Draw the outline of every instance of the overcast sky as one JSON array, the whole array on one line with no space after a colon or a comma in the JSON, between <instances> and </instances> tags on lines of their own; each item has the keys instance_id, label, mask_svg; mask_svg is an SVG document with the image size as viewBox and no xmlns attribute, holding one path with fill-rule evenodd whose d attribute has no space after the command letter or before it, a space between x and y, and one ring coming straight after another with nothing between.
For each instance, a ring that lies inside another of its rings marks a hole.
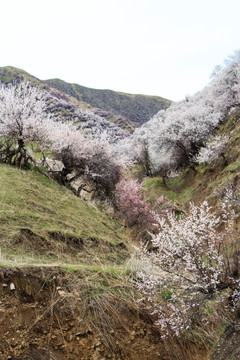
<instances>
[{"instance_id":1,"label":"overcast sky","mask_svg":"<svg viewBox=\"0 0 240 360\"><path fill-rule=\"evenodd\" d=\"M41 0L1 0L0 40L0 66L11 65L20 68L41 79L57 78L90 87L161 96L176 101L196 92L206 85L214 68L236 49L240 48L240 0L234 0Z\"/></svg>"}]
</instances>

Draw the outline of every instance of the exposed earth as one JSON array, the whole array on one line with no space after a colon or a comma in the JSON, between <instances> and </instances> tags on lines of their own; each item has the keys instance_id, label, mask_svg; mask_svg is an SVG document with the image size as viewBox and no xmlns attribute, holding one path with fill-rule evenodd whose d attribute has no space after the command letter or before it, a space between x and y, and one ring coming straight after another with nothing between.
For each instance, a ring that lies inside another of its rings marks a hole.
<instances>
[{"instance_id":1,"label":"exposed earth","mask_svg":"<svg viewBox=\"0 0 240 360\"><path fill-rule=\"evenodd\" d=\"M5 360L9 359L28 360L73 360L135 359L148 360L152 359L167 360L168 358L158 332L147 315L140 314L131 306L120 301L107 290L100 295L96 294L85 293L85 299L80 297L83 292L81 287L86 287L86 280L82 278L83 274L78 270L74 275L74 282L68 272L56 267L29 267L27 268L1 268L0 273L0 359ZM108 332L104 332L104 327L108 328Z\"/></svg>"}]
</instances>

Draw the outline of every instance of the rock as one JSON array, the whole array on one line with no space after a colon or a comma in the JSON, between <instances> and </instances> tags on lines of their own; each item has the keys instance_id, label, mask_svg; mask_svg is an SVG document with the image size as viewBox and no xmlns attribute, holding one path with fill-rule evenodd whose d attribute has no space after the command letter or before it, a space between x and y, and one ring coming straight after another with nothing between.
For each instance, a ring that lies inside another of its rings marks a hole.
<instances>
[{"instance_id":1,"label":"rock","mask_svg":"<svg viewBox=\"0 0 240 360\"><path fill-rule=\"evenodd\" d=\"M45 164L50 171L58 172L62 170L64 166L62 162L60 161L47 158L46 157Z\"/></svg>"},{"instance_id":2,"label":"rock","mask_svg":"<svg viewBox=\"0 0 240 360\"><path fill-rule=\"evenodd\" d=\"M13 291L16 289L16 288L14 283L10 283L10 290Z\"/></svg>"}]
</instances>

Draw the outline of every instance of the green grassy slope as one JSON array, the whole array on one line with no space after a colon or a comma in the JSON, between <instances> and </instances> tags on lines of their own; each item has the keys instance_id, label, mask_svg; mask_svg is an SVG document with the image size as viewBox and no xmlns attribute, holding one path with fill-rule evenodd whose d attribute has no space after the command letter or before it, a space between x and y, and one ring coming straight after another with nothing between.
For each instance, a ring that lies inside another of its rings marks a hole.
<instances>
[{"instance_id":1,"label":"green grassy slope","mask_svg":"<svg viewBox=\"0 0 240 360\"><path fill-rule=\"evenodd\" d=\"M139 126L148 120L161 109L165 109L171 105L171 101L157 96L151 96L130 94L108 90L101 90L88 88L77 84L70 84L58 79L45 80L50 85L61 91L66 93L78 100L86 102L93 106L110 112L116 115L121 115L130 121L136 126Z\"/></svg>"},{"instance_id":2,"label":"green grassy slope","mask_svg":"<svg viewBox=\"0 0 240 360\"><path fill-rule=\"evenodd\" d=\"M69 190L59 185L37 172L20 170L0 163L0 233L1 261L8 260L26 263L68 263L72 264L101 263L106 264L110 263L121 264L128 255L126 244L127 240L127 235L124 227L110 216L104 209L89 205L76 196Z\"/></svg>"}]
</instances>

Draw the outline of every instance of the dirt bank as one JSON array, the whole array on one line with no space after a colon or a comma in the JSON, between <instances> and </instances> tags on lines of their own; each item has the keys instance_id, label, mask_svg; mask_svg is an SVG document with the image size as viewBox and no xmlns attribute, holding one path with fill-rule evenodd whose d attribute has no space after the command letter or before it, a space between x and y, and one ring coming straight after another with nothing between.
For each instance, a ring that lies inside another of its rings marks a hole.
<instances>
[{"instance_id":1,"label":"dirt bank","mask_svg":"<svg viewBox=\"0 0 240 360\"><path fill-rule=\"evenodd\" d=\"M152 359L167 360L163 344L161 343L159 334L148 317L140 314L126 302L124 303L107 290L97 293L87 286L82 273L76 273L70 276L68 272L56 267L30 267L28 268L0 268L0 359L5 360L9 359L26 360L100 360L109 359L148 360Z\"/></svg>"}]
</instances>

